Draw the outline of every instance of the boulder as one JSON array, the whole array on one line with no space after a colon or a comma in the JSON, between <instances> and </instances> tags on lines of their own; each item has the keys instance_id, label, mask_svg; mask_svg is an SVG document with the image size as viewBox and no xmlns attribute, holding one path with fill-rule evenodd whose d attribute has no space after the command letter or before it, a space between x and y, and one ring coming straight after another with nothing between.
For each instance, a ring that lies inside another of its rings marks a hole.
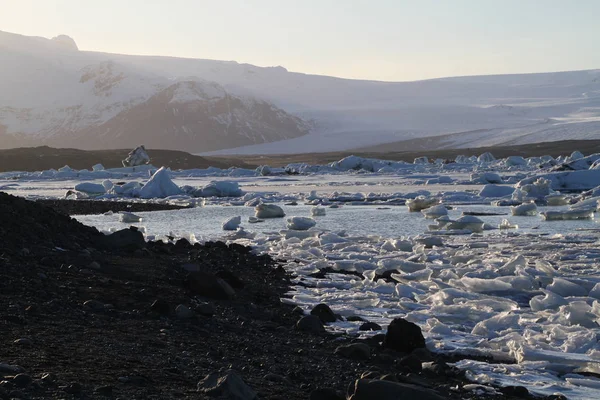
<instances>
[{"instance_id":1,"label":"boulder","mask_svg":"<svg viewBox=\"0 0 600 400\"><path fill-rule=\"evenodd\" d=\"M347 358L355 360L367 360L371 355L371 350L369 346L363 343L353 343L348 345L343 345L336 348L335 353Z\"/></svg>"},{"instance_id":2,"label":"boulder","mask_svg":"<svg viewBox=\"0 0 600 400\"><path fill-rule=\"evenodd\" d=\"M425 348L425 340L420 328L417 325L402 318L395 318L388 327L383 344L384 347L397 351L405 353L409 353L418 348Z\"/></svg>"},{"instance_id":3,"label":"boulder","mask_svg":"<svg viewBox=\"0 0 600 400\"><path fill-rule=\"evenodd\" d=\"M320 333L325 332L325 327L324 329L323 323L317 316L313 315L309 315L303 317L297 322L296 327L297 330L306 332L315 333Z\"/></svg>"},{"instance_id":4,"label":"boulder","mask_svg":"<svg viewBox=\"0 0 600 400\"><path fill-rule=\"evenodd\" d=\"M380 400L415 399L424 400L441 400L445 399L433 390L410 384L401 383L385 380L358 379L354 384L349 387L349 392L347 398L350 400L371 400L375 399Z\"/></svg>"},{"instance_id":5,"label":"boulder","mask_svg":"<svg viewBox=\"0 0 600 400\"><path fill-rule=\"evenodd\" d=\"M129 251L133 251L144 248L146 246L146 242L142 233L136 227L131 227L129 228L118 231L106 236L98 238L98 244L100 248L116 249L120 249Z\"/></svg>"},{"instance_id":6,"label":"boulder","mask_svg":"<svg viewBox=\"0 0 600 400\"><path fill-rule=\"evenodd\" d=\"M187 288L193 293L200 296L209 298L225 300L231 299L235 294L234 289L224 280L208 273L202 272L193 272L188 275L186 282Z\"/></svg>"},{"instance_id":7,"label":"boulder","mask_svg":"<svg viewBox=\"0 0 600 400\"><path fill-rule=\"evenodd\" d=\"M311 310L310 314L317 317L324 323L336 322L337 318L335 314L328 305L322 303L317 305Z\"/></svg>"},{"instance_id":8,"label":"boulder","mask_svg":"<svg viewBox=\"0 0 600 400\"><path fill-rule=\"evenodd\" d=\"M197 391L211 397L233 400L249 400L258 399L257 394L245 383L240 375L233 370L230 369L223 372L215 372L208 375L197 384Z\"/></svg>"}]
</instances>

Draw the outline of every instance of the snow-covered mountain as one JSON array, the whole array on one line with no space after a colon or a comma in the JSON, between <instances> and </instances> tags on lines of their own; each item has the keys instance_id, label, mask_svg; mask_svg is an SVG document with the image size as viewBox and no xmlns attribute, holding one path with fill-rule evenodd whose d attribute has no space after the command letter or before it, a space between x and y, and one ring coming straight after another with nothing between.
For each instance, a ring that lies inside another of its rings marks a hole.
<instances>
[{"instance_id":1,"label":"snow-covered mountain","mask_svg":"<svg viewBox=\"0 0 600 400\"><path fill-rule=\"evenodd\" d=\"M80 52L72 39L63 35L53 39L34 38L0 32L0 148L43 144L62 147L72 147L88 149L133 147L142 143L151 148L175 149L200 152L293 138L309 133L310 124L268 102L247 94L237 95L229 92L217 83L194 77L168 77L115 59L108 55Z\"/></svg>"},{"instance_id":2,"label":"snow-covered mountain","mask_svg":"<svg viewBox=\"0 0 600 400\"><path fill-rule=\"evenodd\" d=\"M151 56L135 56L79 51L73 39L62 36L50 40L0 32L0 148L22 144L46 144L87 148L120 147L143 143L150 147L161 146L197 152L238 153L291 153L345 150L401 141L419 142L421 146L469 147L566 139L600 139L600 70L514 75L462 77L398 83L352 80L290 72L282 67L259 67L236 62Z\"/></svg>"}]
</instances>

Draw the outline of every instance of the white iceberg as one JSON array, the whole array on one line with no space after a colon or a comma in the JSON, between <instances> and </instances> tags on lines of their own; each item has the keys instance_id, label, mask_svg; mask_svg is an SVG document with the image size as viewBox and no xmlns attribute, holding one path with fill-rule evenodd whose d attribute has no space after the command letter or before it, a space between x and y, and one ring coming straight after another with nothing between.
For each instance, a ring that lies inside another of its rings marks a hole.
<instances>
[{"instance_id":1,"label":"white iceberg","mask_svg":"<svg viewBox=\"0 0 600 400\"><path fill-rule=\"evenodd\" d=\"M237 230L237 229L241 223L241 216L236 216L230 218L224 222L223 221L222 228L222 229L228 231L232 231Z\"/></svg>"},{"instance_id":2,"label":"white iceberg","mask_svg":"<svg viewBox=\"0 0 600 400\"><path fill-rule=\"evenodd\" d=\"M421 211L425 218L431 219L435 219L445 215L448 215L448 211L445 205L440 204L425 209Z\"/></svg>"},{"instance_id":3,"label":"white iceberg","mask_svg":"<svg viewBox=\"0 0 600 400\"><path fill-rule=\"evenodd\" d=\"M208 184L202 188L196 191L195 195L199 197L239 197L243 195L243 192L240 188L238 183L233 181L213 181Z\"/></svg>"},{"instance_id":4,"label":"white iceberg","mask_svg":"<svg viewBox=\"0 0 600 400\"><path fill-rule=\"evenodd\" d=\"M549 211L541 212L540 214L544 220L548 221L563 220L579 220L592 219L594 215L595 209L581 209L583 210L575 209L577 210L555 211Z\"/></svg>"},{"instance_id":5,"label":"white iceberg","mask_svg":"<svg viewBox=\"0 0 600 400\"><path fill-rule=\"evenodd\" d=\"M139 191L139 197L147 199L152 198L163 198L176 195L179 195L183 193L182 189L173 182L169 175L169 171L164 167L159 168Z\"/></svg>"},{"instance_id":6,"label":"white iceberg","mask_svg":"<svg viewBox=\"0 0 600 400\"><path fill-rule=\"evenodd\" d=\"M326 211L325 208L316 206L311 208L311 215L314 216L324 216L326 215Z\"/></svg>"},{"instance_id":7,"label":"white iceberg","mask_svg":"<svg viewBox=\"0 0 600 400\"><path fill-rule=\"evenodd\" d=\"M308 217L292 217L287 220L287 228L293 230L297 230L304 231L309 229L315 226L317 222L313 219Z\"/></svg>"},{"instance_id":8,"label":"white iceberg","mask_svg":"<svg viewBox=\"0 0 600 400\"><path fill-rule=\"evenodd\" d=\"M142 145L129 152L127 158L122 161L123 167L133 167L147 164L150 162L150 158L146 151L145 147Z\"/></svg>"},{"instance_id":9,"label":"white iceberg","mask_svg":"<svg viewBox=\"0 0 600 400\"><path fill-rule=\"evenodd\" d=\"M481 190L478 194L480 197L491 198L497 198L509 196L513 193L515 189L511 186L491 184L486 184Z\"/></svg>"},{"instance_id":10,"label":"white iceberg","mask_svg":"<svg viewBox=\"0 0 600 400\"><path fill-rule=\"evenodd\" d=\"M406 204L410 212L418 212L435 205L439 203L439 199L431 197L419 196L415 198L407 200Z\"/></svg>"},{"instance_id":11,"label":"white iceberg","mask_svg":"<svg viewBox=\"0 0 600 400\"><path fill-rule=\"evenodd\" d=\"M106 189L103 184L99 184L88 182L83 182L78 184L73 188L77 191L82 192L89 194L94 194L98 195L106 193Z\"/></svg>"},{"instance_id":12,"label":"white iceberg","mask_svg":"<svg viewBox=\"0 0 600 400\"><path fill-rule=\"evenodd\" d=\"M537 215L537 207L535 203L533 202L529 202L516 206L510 206L511 214L514 216L532 216Z\"/></svg>"},{"instance_id":13,"label":"white iceberg","mask_svg":"<svg viewBox=\"0 0 600 400\"><path fill-rule=\"evenodd\" d=\"M282 208L276 205L272 204L260 204L255 207L255 217L260 219L267 218L281 218L285 216L285 214Z\"/></svg>"},{"instance_id":14,"label":"white iceberg","mask_svg":"<svg viewBox=\"0 0 600 400\"><path fill-rule=\"evenodd\" d=\"M135 223L140 222L142 221L142 217L136 215L130 212L127 212L123 211L121 212L120 213L120 221L126 223Z\"/></svg>"},{"instance_id":15,"label":"white iceberg","mask_svg":"<svg viewBox=\"0 0 600 400\"><path fill-rule=\"evenodd\" d=\"M484 221L474 216L466 215L467 216L462 216L455 221L449 223L446 228L450 230L468 230L477 233L481 233L484 229Z\"/></svg>"}]
</instances>

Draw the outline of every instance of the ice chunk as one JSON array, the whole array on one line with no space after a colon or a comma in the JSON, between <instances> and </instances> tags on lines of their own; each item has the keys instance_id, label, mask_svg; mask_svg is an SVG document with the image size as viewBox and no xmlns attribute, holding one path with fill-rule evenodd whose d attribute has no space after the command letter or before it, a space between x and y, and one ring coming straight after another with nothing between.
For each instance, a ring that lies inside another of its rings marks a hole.
<instances>
[{"instance_id":1,"label":"ice chunk","mask_svg":"<svg viewBox=\"0 0 600 400\"><path fill-rule=\"evenodd\" d=\"M507 219L503 219L499 225L498 228L501 229L517 229L518 227L518 225L514 225L510 223L511 222Z\"/></svg>"},{"instance_id":2,"label":"ice chunk","mask_svg":"<svg viewBox=\"0 0 600 400\"><path fill-rule=\"evenodd\" d=\"M248 222L251 223L255 223L264 222L264 220L253 216L249 216L248 218Z\"/></svg>"},{"instance_id":3,"label":"ice chunk","mask_svg":"<svg viewBox=\"0 0 600 400\"><path fill-rule=\"evenodd\" d=\"M413 164L429 164L429 160L428 157L424 156L422 156L414 159Z\"/></svg>"},{"instance_id":4,"label":"ice chunk","mask_svg":"<svg viewBox=\"0 0 600 400\"><path fill-rule=\"evenodd\" d=\"M484 227L484 222L480 219L474 216L467 215L459 218L455 221L451 222L447 225L447 229L454 230L469 230L478 233L483 231Z\"/></svg>"},{"instance_id":5,"label":"ice chunk","mask_svg":"<svg viewBox=\"0 0 600 400\"><path fill-rule=\"evenodd\" d=\"M568 304L567 300L566 300L561 296L553 292L546 290L541 289L544 295L539 295L532 298L529 303L531 310L535 312L540 311L551 309L551 310L558 309L560 306Z\"/></svg>"},{"instance_id":6,"label":"ice chunk","mask_svg":"<svg viewBox=\"0 0 600 400\"><path fill-rule=\"evenodd\" d=\"M150 162L150 158L146 151L145 147L142 145L129 152L127 158L122 161L123 167L133 167L147 164Z\"/></svg>"},{"instance_id":7,"label":"ice chunk","mask_svg":"<svg viewBox=\"0 0 600 400\"><path fill-rule=\"evenodd\" d=\"M208 184L202 188L197 191L195 195L199 197L239 197L243 195L243 192L240 188L238 183L233 181L213 181Z\"/></svg>"},{"instance_id":8,"label":"ice chunk","mask_svg":"<svg viewBox=\"0 0 600 400\"><path fill-rule=\"evenodd\" d=\"M540 214L544 220L550 221L559 220L579 220L592 219L594 215L595 209L586 209L580 210L576 210L556 211L549 211L541 212Z\"/></svg>"},{"instance_id":9,"label":"ice chunk","mask_svg":"<svg viewBox=\"0 0 600 400\"><path fill-rule=\"evenodd\" d=\"M287 220L287 228L293 230L300 230L302 231L307 230L316 225L316 221L314 219L307 217L292 217Z\"/></svg>"},{"instance_id":10,"label":"ice chunk","mask_svg":"<svg viewBox=\"0 0 600 400\"><path fill-rule=\"evenodd\" d=\"M523 166L527 165L527 161L521 156L510 156L505 159L505 165L508 166Z\"/></svg>"},{"instance_id":11,"label":"ice chunk","mask_svg":"<svg viewBox=\"0 0 600 400\"><path fill-rule=\"evenodd\" d=\"M520 319L519 315L516 315L510 312L503 312L499 314L476 324L471 333L477 335L485 337L489 339L495 338L499 336L499 333L508 329L517 327Z\"/></svg>"},{"instance_id":12,"label":"ice chunk","mask_svg":"<svg viewBox=\"0 0 600 400\"><path fill-rule=\"evenodd\" d=\"M255 216L262 219L265 218L281 218L285 216L285 214L282 208L276 205L272 204L260 204L255 207Z\"/></svg>"},{"instance_id":13,"label":"ice chunk","mask_svg":"<svg viewBox=\"0 0 600 400\"><path fill-rule=\"evenodd\" d=\"M485 172L481 173L477 173L471 174L470 179L472 183L489 184L502 184L503 180L499 174L494 172Z\"/></svg>"},{"instance_id":14,"label":"ice chunk","mask_svg":"<svg viewBox=\"0 0 600 400\"><path fill-rule=\"evenodd\" d=\"M511 214L514 216L532 216L537 214L537 207L535 203L533 202L529 202L516 206L510 206Z\"/></svg>"},{"instance_id":15,"label":"ice chunk","mask_svg":"<svg viewBox=\"0 0 600 400\"><path fill-rule=\"evenodd\" d=\"M522 184L523 180L517 184L512 196L513 199L521 201L524 201L528 199L543 199L547 196L551 194L551 181L547 179L541 177L530 183Z\"/></svg>"},{"instance_id":16,"label":"ice chunk","mask_svg":"<svg viewBox=\"0 0 600 400\"><path fill-rule=\"evenodd\" d=\"M496 198L510 196L514 192L514 188L510 186L503 185L487 184L481 190L478 194L481 197L492 198Z\"/></svg>"},{"instance_id":17,"label":"ice chunk","mask_svg":"<svg viewBox=\"0 0 600 400\"><path fill-rule=\"evenodd\" d=\"M477 160L480 163L490 163L496 160L494 156L489 152L485 152L478 157Z\"/></svg>"},{"instance_id":18,"label":"ice chunk","mask_svg":"<svg viewBox=\"0 0 600 400\"><path fill-rule=\"evenodd\" d=\"M230 218L224 222L223 221L222 228L223 230L232 231L236 230L239 226L241 223L241 216L236 216Z\"/></svg>"},{"instance_id":19,"label":"ice chunk","mask_svg":"<svg viewBox=\"0 0 600 400\"><path fill-rule=\"evenodd\" d=\"M102 164L99 163L94 165L93 164L92 169L94 171L104 171L105 168L104 167Z\"/></svg>"},{"instance_id":20,"label":"ice chunk","mask_svg":"<svg viewBox=\"0 0 600 400\"><path fill-rule=\"evenodd\" d=\"M316 206L311 208L311 215L314 216L322 216L326 215L326 213L325 208Z\"/></svg>"},{"instance_id":21,"label":"ice chunk","mask_svg":"<svg viewBox=\"0 0 600 400\"><path fill-rule=\"evenodd\" d=\"M421 211L425 218L432 219L438 218L440 217L448 214L448 211L445 205L440 204L425 209Z\"/></svg>"},{"instance_id":22,"label":"ice chunk","mask_svg":"<svg viewBox=\"0 0 600 400\"><path fill-rule=\"evenodd\" d=\"M162 198L182 194L183 192L171 179L168 170L164 167L159 168L139 191L139 197L148 199L151 198Z\"/></svg>"},{"instance_id":23,"label":"ice chunk","mask_svg":"<svg viewBox=\"0 0 600 400\"><path fill-rule=\"evenodd\" d=\"M130 212L127 212L123 211L121 212L120 213L120 221L126 223L135 223L140 222L142 221L142 217L136 215Z\"/></svg>"},{"instance_id":24,"label":"ice chunk","mask_svg":"<svg viewBox=\"0 0 600 400\"><path fill-rule=\"evenodd\" d=\"M77 184L74 188L75 190L89 194L97 194L95 195L103 194L106 192L106 188L101 184L99 184L88 182L84 182Z\"/></svg>"},{"instance_id":25,"label":"ice chunk","mask_svg":"<svg viewBox=\"0 0 600 400\"><path fill-rule=\"evenodd\" d=\"M406 204L410 212L418 212L435 205L439 203L439 199L431 197L419 196L415 198L407 200Z\"/></svg>"},{"instance_id":26,"label":"ice chunk","mask_svg":"<svg viewBox=\"0 0 600 400\"><path fill-rule=\"evenodd\" d=\"M563 278L555 277L552 283L546 287L546 289L552 291L552 292L564 297L575 296L587 296L588 292L585 288L579 285L569 281Z\"/></svg>"},{"instance_id":27,"label":"ice chunk","mask_svg":"<svg viewBox=\"0 0 600 400\"><path fill-rule=\"evenodd\" d=\"M546 203L549 206L560 206L567 205L568 203L566 196L559 194L555 194L557 195L549 195L545 197Z\"/></svg>"}]
</instances>

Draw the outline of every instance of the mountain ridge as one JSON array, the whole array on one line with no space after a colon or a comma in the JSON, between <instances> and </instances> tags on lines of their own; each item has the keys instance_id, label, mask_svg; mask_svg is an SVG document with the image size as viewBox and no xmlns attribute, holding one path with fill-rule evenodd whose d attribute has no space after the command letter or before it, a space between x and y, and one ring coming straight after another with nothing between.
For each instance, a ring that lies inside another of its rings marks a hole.
<instances>
[{"instance_id":1,"label":"mountain ridge","mask_svg":"<svg viewBox=\"0 0 600 400\"><path fill-rule=\"evenodd\" d=\"M257 99L255 110L243 113L247 121L237 120L238 137L224 135L229 118L213 116L224 123L217 126L205 121L203 132L196 123L194 130L198 136L198 145L190 149L189 142L156 139L154 143L164 143L197 153L236 154L275 154L320 151L341 151L394 142L476 131L487 132L484 137L452 136L459 147L478 142L482 145L556 140L567 134L574 139L592 139L600 137L596 122L600 120L600 69L594 70L437 78L410 82L392 82L339 78L291 72L282 67L261 67L230 61L102 53L63 48L49 39L31 38L32 48L23 50L21 43L29 43L27 37L0 32L0 76L10 76L13 83L0 82L0 123L6 131L0 139L0 146L24 133L37 133L42 141L38 143L34 137L28 139L38 144L63 145L48 139L59 128L75 126L79 134L71 136L81 141L81 132L98 135L99 127L122 112L137 107L173 83L187 81L214 82L232 97L239 98L242 105L247 97ZM89 79L69 91L73 76L95 68L100 73L96 80ZM144 126L148 138L165 135L165 127L160 131L152 130L160 121ZM272 104L270 116L263 117L262 102ZM187 123L166 131L191 129ZM162 104L160 109L147 115L166 115ZM2 47L8 35L13 46ZM138 137L143 134L135 131L126 134ZM287 123L274 124L285 116ZM22 62L11 62L11 55ZM91 97L95 92L107 95ZM13 51L17 43L20 47L18 52ZM130 129L142 129L134 124Z\"/></svg>"}]
</instances>

